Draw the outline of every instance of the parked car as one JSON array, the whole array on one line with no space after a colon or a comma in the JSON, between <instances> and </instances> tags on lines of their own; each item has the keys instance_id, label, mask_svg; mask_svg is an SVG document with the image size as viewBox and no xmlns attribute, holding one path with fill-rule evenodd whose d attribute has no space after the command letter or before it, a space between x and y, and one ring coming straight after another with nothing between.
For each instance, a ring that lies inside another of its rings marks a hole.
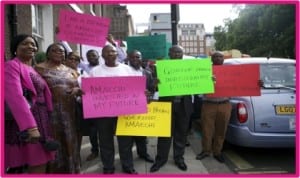
<instances>
[{"instance_id":1,"label":"parked car","mask_svg":"<svg viewBox=\"0 0 300 178\"><path fill-rule=\"evenodd\" d=\"M273 58L237 58L227 59L224 61L224 65L255 64L260 64L260 77L264 83L264 87L261 88L261 96L253 96L231 97L230 101L233 107L230 120L227 131L226 140L228 142L235 145L247 147L276 148L282 148L295 147L296 129L295 121L296 119L296 68L296 61L291 59Z\"/></svg>"}]
</instances>

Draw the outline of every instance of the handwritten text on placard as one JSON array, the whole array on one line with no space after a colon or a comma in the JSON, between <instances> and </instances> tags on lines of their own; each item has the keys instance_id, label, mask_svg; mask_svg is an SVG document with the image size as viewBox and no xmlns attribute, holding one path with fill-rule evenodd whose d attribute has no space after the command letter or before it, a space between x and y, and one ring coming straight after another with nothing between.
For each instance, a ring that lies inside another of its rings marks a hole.
<instances>
[{"instance_id":1,"label":"handwritten text on placard","mask_svg":"<svg viewBox=\"0 0 300 178\"><path fill-rule=\"evenodd\" d=\"M189 60L161 60L157 61L157 72L160 82L158 85L159 92L159 96L171 96L192 94L213 93L212 69L212 65L210 59L191 59Z\"/></svg>"},{"instance_id":2,"label":"handwritten text on placard","mask_svg":"<svg viewBox=\"0 0 300 178\"><path fill-rule=\"evenodd\" d=\"M110 21L110 19L102 17L98 17L90 15L78 13L62 9L60 10L59 19L59 28L58 39L76 43L85 44L95 46L104 46L106 41L106 37L108 32Z\"/></svg>"},{"instance_id":3,"label":"handwritten text on placard","mask_svg":"<svg viewBox=\"0 0 300 178\"><path fill-rule=\"evenodd\" d=\"M170 137L171 127L171 103L167 102L152 102L148 104L147 109L148 107L148 112L144 114L127 115L119 116L117 126L116 135L121 135L144 136L155 136Z\"/></svg>"},{"instance_id":4,"label":"handwritten text on placard","mask_svg":"<svg viewBox=\"0 0 300 178\"><path fill-rule=\"evenodd\" d=\"M141 76L132 76L130 77L100 77L86 78L82 78L82 88L85 93L83 96L83 104L84 118L89 118L104 117L115 116L127 114L147 113L147 102L145 94L145 77Z\"/></svg>"},{"instance_id":5,"label":"handwritten text on placard","mask_svg":"<svg viewBox=\"0 0 300 178\"><path fill-rule=\"evenodd\" d=\"M207 95L210 96L216 97L235 96L260 96L260 88L258 84L259 78L259 65L257 64L245 64L241 65L231 65L213 66L213 72L216 78L215 89L215 93L213 94Z\"/></svg>"}]
</instances>

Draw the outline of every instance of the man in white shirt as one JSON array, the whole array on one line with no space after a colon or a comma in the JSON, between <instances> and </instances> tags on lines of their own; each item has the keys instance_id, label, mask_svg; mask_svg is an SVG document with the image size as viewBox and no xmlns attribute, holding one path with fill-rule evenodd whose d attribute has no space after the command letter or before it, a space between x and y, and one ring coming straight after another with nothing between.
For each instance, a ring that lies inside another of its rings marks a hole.
<instances>
[{"instance_id":1,"label":"man in white shirt","mask_svg":"<svg viewBox=\"0 0 300 178\"><path fill-rule=\"evenodd\" d=\"M116 126L117 116L113 117L108 117L97 119L97 124L99 132L100 149L100 153L103 166L103 174L113 174L115 169L114 164L114 158L115 154L114 145L114 137ZM102 51L102 56L105 62L105 63L95 67L90 71L90 77L107 77L128 76L132 76L130 67L117 61L117 51L115 47L111 45L106 45ZM119 149L120 158L122 164L123 172L130 174L137 174L134 168L133 161L132 150L132 146L128 145L128 139L130 140L131 136L117 136Z\"/></svg>"}]
</instances>

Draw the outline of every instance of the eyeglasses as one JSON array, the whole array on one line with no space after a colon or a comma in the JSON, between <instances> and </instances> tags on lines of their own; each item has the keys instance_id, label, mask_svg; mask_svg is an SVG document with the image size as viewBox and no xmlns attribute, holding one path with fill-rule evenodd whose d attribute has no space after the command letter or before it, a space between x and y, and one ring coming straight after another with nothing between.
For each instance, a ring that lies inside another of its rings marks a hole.
<instances>
[{"instance_id":1,"label":"eyeglasses","mask_svg":"<svg viewBox=\"0 0 300 178\"><path fill-rule=\"evenodd\" d=\"M66 59L68 60L78 62L79 62L81 61L73 57L69 57L69 58Z\"/></svg>"},{"instance_id":2,"label":"eyeglasses","mask_svg":"<svg viewBox=\"0 0 300 178\"><path fill-rule=\"evenodd\" d=\"M53 48L55 49L51 49L51 52L60 53L65 53L65 50L61 49L56 48L58 49Z\"/></svg>"}]
</instances>

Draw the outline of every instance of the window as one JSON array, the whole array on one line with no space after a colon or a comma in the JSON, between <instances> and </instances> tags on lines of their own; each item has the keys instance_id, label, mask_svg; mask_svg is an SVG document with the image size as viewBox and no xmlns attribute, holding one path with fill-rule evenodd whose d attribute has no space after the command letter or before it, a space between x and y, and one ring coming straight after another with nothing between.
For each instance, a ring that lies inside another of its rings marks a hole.
<instances>
[{"instance_id":1,"label":"window","mask_svg":"<svg viewBox=\"0 0 300 178\"><path fill-rule=\"evenodd\" d=\"M182 35L188 35L188 30L182 30Z\"/></svg>"},{"instance_id":2,"label":"window","mask_svg":"<svg viewBox=\"0 0 300 178\"><path fill-rule=\"evenodd\" d=\"M118 8L114 8L113 10L114 14L114 17L121 17L121 10Z\"/></svg>"},{"instance_id":3,"label":"window","mask_svg":"<svg viewBox=\"0 0 300 178\"><path fill-rule=\"evenodd\" d=\"M273 87L278 86L282 86L295 87L296 78L295 73L295 65L293 64L285 64L281 63L283 64L261 64L260 67L260 77L264 82L265 85L270 87L273 86Z\"/></svg>"},{"instance_id":4,"label":"window","mask_svg":"<svg viewBox=\"0 0 300 178\"><path fill-rule=\"evenodd\" d=\"M190 35L196 35L196 30L190 30Z\"/></svg>"},{"instance_id":5,"label":"window","mask_svg":"<svg viewBox=\"0 0 300 178\"><path fill-rule=\"evenodd\" d=\"M42 10L41 6L35 5L31 5L32 22L32 33L33 35L36 39L37 40L40 47L40 48L42 47L43 39L43 29Z\"/></svg>"},{"instance_id":6,"label":"window","mask_svg":"<svg viewBox=\"0 0 300 178\"><path fill-rule=\"evenodd\" d=\"M90 10L91 14L96 15L95 13L96 11L95 5L94 4L90 4Z\"/></svg>"}]
</instances>

